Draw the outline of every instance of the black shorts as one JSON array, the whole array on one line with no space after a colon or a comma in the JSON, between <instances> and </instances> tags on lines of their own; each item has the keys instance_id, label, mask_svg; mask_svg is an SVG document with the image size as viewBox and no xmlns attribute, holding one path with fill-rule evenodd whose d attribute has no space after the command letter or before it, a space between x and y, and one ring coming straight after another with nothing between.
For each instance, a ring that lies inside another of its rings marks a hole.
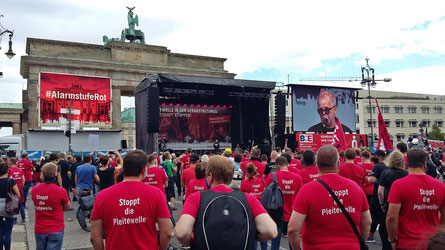
<instances>
[{"instance_id":1,"label":"black shorts","mask_svg":"<svg viewBox=\"0 0 445 250\"><path fill-rule=\"evenodd\" d=\"M175 197L175 192L174 188L175 182L174 177L168 177L168 186L166 190L170 195L170 197Z\"/></svg>"}]
</instances>

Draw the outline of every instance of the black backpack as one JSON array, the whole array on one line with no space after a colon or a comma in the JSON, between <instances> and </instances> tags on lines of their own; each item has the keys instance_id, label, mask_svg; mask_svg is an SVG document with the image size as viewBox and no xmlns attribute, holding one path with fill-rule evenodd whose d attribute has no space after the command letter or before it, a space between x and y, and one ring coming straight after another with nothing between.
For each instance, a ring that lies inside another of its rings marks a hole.
<instances>
[{"instance_id":1,"label":"black backpack","mask_svg":"<svg viewBox=\"0 0 445 250\"><path fill-rule=\"evenodd\" d=\"M231 249L236 250L242 250L253 249L256 232L256 228L253 216L245 194L238 191L228 192L214 192L211 190L201 191L200 203L194 227L195 239L192 249L221 250Z\"/></svg>"},{"instance_id":2,"label":"black backpack","mask_svg":"<svg viewBox=\"0 0 445 250\"><path fill-rule=\"evenodd\" d=\"M272 181L267 187L264 191L260 199L261 203L266 210L274 221L278 221L282 220L284 215L283 198L282 191L280 187L276 178L276 172L272 172Z\"/></svg>"}]
</instances>

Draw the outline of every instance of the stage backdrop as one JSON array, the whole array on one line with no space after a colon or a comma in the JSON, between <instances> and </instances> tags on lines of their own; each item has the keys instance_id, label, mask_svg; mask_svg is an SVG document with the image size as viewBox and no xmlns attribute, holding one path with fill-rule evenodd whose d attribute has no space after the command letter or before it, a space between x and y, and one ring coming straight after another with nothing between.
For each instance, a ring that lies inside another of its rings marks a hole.
<instances>
[{"instance_id":1,"label":"stage backdrop","mask_svg":"<svg viewBox=\"0 0 445 250\"><path fill-rule=\"evenodd\" d=\"M300 133L296 133L296 140L295 147L299 150L305 150L310 149L315 152L321 147L328 144L331 144L334 134L325 134L305 133L307 134ZM367 147L367 138L365 134L345 134L346 146L348 148L352 148Z\"/></svg>"},{"instance_id":2,"label":"stage backdrop","mask_svg":"<svg viewBox=\"0 0 445 250\"><path fill-rule=\"evenodd\" d=\"M355 131L355 108L354 89L329 87L304 85L292 85L292 106L293 128L293 132L306 131L312 126L320 122L320 116L317 112L318 106L318 96L320 91L325 90L333 93L337 100L337 116L340 120L341 124L346 126L352 130L350 131ZM322 131L313 131L317 133Z\"/></svg>"},{"instance_id":3,"label":"stage backdrop","mask_svg":"<svg viewBox=\"0 0 445 250\"><path fill-rule=\"evenodd\" d=\"M69 100L71 99L72 119L74 123L79 124L80 128L85 127L92 127L111 128L111 78L104 78L83 76L46 73L40 73L40 97L39 101L40 123L40 127L59 127L67 124L68 116L66 113L69 107Z\"/></svg>"},{"instance_id":4,"label":"stage backdrop","mask_svg":"<svg viewBox=\"0 0 445 250\"><path fill-rule=\"evenodd\" d=\"M213 149L213 143L216 138L220 143L220 148L231 147L230 112L229 107L191 106L180 106L165 104L167 105L160 105L159 138L160 142L165 140L167 149L185 148L190 147L194 149Z\"/></svg>"}]
</instances>

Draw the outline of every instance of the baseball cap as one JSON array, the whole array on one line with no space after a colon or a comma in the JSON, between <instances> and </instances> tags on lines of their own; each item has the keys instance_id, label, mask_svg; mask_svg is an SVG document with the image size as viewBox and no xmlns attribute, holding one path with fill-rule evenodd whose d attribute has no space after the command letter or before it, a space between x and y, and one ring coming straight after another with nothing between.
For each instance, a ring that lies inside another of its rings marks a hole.
<instances>
[{"instance_id":1,"label":"baseball cap","mask_svg":"<svg viewBox=\"0 0 445 250\"><path fill-rule=\"evenodd\" d=\"M199 155L195 154L192 154L190 157L190 162L197 162L199 159Z\"/></svg>"},{"instance_id":2,"label":"baseball cap","mask_svg":"<svg viewBox=\"0 0 445 250\"><path fill-rule=\"evenodd\" d=\"M231 155L232 154L232 150L230 148L226 148L224 151L224 155Z\"/></svg>"}]
</instances>

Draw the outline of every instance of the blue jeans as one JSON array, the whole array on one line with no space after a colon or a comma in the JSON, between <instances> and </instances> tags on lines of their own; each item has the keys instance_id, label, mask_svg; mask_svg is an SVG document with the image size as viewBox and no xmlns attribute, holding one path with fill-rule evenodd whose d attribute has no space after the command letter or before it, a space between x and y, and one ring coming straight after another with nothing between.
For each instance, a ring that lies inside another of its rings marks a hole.
<instances>
[{"instance_id":1,"label":"blue jeans","mask_svg":"<svg viewBox=\"0 0 445 250\"><path fill-rule=\"evenodd\" d=\"M14 222L14 218L11 218L0 216L0 249L3 249L3 245L5 250L9 250L11 246L11 235L13 227Z\"/></svg>"},{"instance_id":2,"label":"blue jeans","mask_svg":"<svg viewBox=\"0 0 445 250\"><path fill-rule=\"evenodd\" d=\"M31 188L32 181L25 181L23 188L24 196L24 201L26 205L26 203L27 197L29 192L30 186Z\"/></svg>"},{"instance_id":3,"label":"blue jeans","mask_svg":"<svg viewBox=\"0 0 445 250\"><path fill-rule=\"evenodd\" d=\"M281 220L277 222L276 221L278 234L277 237L271 240L271 250L279 250L280 246L282 229L283 225L283 221ZM260 242L261 248L261 250L267 250L267 243L269 242L265 241L267 242ZM254 245L254 246L256 250L257 245L256 242Z\"/></svg>"},{"instance_id":4,"label":"blue jeans","mask_svg":"<svg viewBox=\"0 0 445 250\"><path fill-rule=\"evenodd\" d=\"M62 247L64 234L64 230L61 230L63 231L57 233L41 234L35 234L36 244L36 250L60 250Z\"/></svg>"},{"instance_id":5,"label":"blue jeans","mask_svg":"<svg viewBox=\"0 0 445 250\"><path fill-rule=\"evenodd\" d=\"M21 215L22 221L25 221L25 203L19 203L19 210Z\"/></svg>"}]
</instances>

